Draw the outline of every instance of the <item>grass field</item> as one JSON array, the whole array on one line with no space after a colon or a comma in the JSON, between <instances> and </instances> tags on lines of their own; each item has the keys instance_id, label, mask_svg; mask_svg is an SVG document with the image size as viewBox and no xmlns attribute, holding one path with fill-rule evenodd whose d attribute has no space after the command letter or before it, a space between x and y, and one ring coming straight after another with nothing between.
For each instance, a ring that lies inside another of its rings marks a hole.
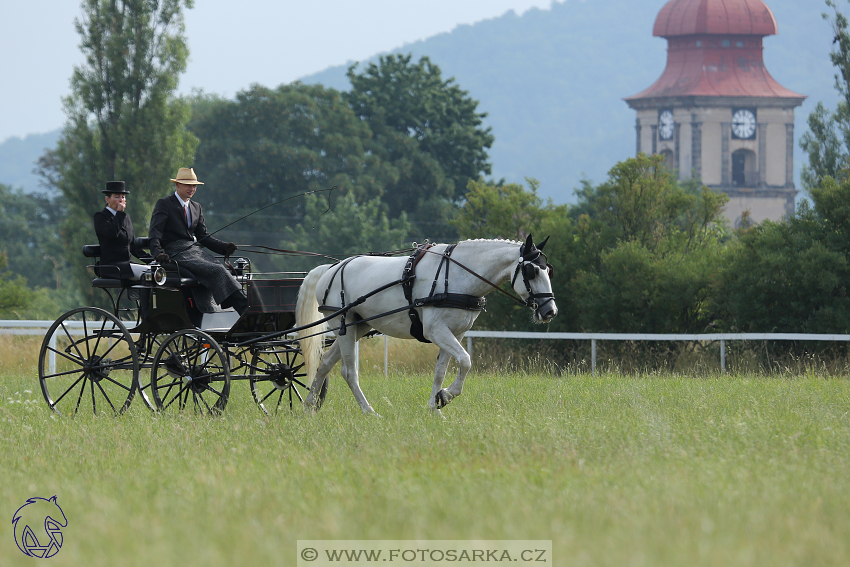
<instances>
[{"instance_id":1,"label":"grass field","mask_svg":"<svg viewBox=\"0 0 850 567\"><path fill-rule=\"evenodd\" d=\"M157 416L137 402L121 418L53 418L41 396L32 362L14 349L0 352L0 513L7 514L0 530L0 565L32 565L15 546L10 517L31 496L56 496L69 521L62 550L50 560L51 565L295 565L298 539L552 539L554 566L850 566L850 380L809 374L786 378L739 376L693 378L686 375L561 375L472 372L463 395L444 410L445 420L430 418L425 408L431 380L429 373L411 367L384 377L373 362L363 363L363 391L383 418L365 418L336 372L326 405L317 416L287 415L267 419L253 406L247 384L236 383L224 417Z\"/></svg>"}]
</instances>

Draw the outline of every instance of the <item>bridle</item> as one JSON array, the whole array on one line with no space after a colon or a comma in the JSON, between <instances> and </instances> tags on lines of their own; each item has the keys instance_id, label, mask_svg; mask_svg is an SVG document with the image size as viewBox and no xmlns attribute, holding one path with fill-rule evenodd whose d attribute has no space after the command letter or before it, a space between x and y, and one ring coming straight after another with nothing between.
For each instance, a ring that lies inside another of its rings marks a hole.
<instances>
[{"instance_id":1,"label":"bridle","mask_svg":"<svg viewBox=\"0 0 850 567\"><path fill-rule=\"evenodd\" d=\"M530 282L535 279L541 270L545 268L551 281L554 274L554 267L546 261L548 259L543 252L538 249L533 247L529 253L522 252L511 280L511 286L513 287L519 274L522 274L522 279L528 295L524 303L528 307L533 308L538 315L541 308L554 299L554 293L533 293ZM538 301L538 299L543 299L543 301Z\"/></svg>"}]
</instances>

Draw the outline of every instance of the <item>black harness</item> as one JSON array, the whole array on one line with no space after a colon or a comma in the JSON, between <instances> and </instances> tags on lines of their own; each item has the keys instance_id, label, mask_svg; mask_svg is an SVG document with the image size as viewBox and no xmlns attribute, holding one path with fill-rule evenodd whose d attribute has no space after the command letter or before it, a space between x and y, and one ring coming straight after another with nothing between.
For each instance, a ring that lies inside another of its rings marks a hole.
<instances>
[{"instance_id":1,"label":"black harness","mask_svg":"<svg viewBox=\"0 0 850 567\"><path fill-rule=\"evenodd\" d=\"M425 343L431 342L424 337L422 324L419 313L416 308L428 306L447 308L455 308L476 311L483 311L486 307L486 298L466 294L448 293L449 261L456 244L449 245L443 253L428 296L424 298L413 299L413 285L416 277L415 272L416 263L423 257L423 252L432 246L426 244L418 247L408 259L402 274L402 288L409 305L408 313L411 323L410 334L419 341ZM445 265L444 282L444 293L435 293L443 265Z\"/></svg>"}]
</instances>

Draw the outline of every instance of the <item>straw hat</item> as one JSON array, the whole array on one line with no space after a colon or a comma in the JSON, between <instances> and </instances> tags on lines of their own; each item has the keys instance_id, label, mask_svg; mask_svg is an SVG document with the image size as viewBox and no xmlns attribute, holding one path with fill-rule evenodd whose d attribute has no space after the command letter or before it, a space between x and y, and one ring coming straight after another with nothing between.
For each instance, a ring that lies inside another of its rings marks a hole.
<instances>
[{"instance_id":1,"label":"straw hat","mask_svg":"<svg viewBox=\"0 0 850 567\"><path fill-rule=\"evenodd\" d=\"M101 192L107 195L114 194L129 194L129 190L126 190L124 181L110 181L106 183L106 189Z\"/></svg>"},{"instance_id":2,"label":"straw hat","mask_svg":"<svg viewBox=\"0 0 850 567\"><path fill-rule=\"evenodd\" d=\"M185 184L188 185L200 185L204 183L198 181L196 174L192 168L179 168L177 175L175 179L171 179L172 182Z\"/></svg>"}]
</instances>

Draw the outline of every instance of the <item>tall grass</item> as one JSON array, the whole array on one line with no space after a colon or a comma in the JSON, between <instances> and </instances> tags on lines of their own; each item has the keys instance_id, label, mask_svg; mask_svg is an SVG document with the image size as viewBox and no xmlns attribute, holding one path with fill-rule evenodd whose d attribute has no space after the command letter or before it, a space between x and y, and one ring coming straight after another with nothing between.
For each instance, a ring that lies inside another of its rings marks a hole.
<instances>
[{"instance_id":1,"label":"tall grass","mask_svg":"<svg viewBox=\"0 0 850 567\"><path fill-rule=\"evenodd\" d=\"M850 381L814 372L786 377L749 375L692 377L681 373L629 374L614 372L597 375L477 371L470 375L463 394L444 411L446 420L433 419L425 408L431 381L429 346L421 347L423 370L414 369L416 356L384 377L364 352L362 384L366 395L383 418L364 417L336 372L327 401L320 414L265 417L251 403L247 385L236 383L224 417L154 415L137 402L120 419L80 415L73 419L53 418L42 401L32 365L0 366L0 453L2 457L0 507L9 516L0 532L0 564L29 565L32 561L15 548L9 518L28 497L56 495L69 521L62 550L50 561L55 565L294 565L297 539L552 539L555 565L666 566L849 565L850 554ZM376 343L382 366L383 340Z\"/></svg>"}]
</instances>

